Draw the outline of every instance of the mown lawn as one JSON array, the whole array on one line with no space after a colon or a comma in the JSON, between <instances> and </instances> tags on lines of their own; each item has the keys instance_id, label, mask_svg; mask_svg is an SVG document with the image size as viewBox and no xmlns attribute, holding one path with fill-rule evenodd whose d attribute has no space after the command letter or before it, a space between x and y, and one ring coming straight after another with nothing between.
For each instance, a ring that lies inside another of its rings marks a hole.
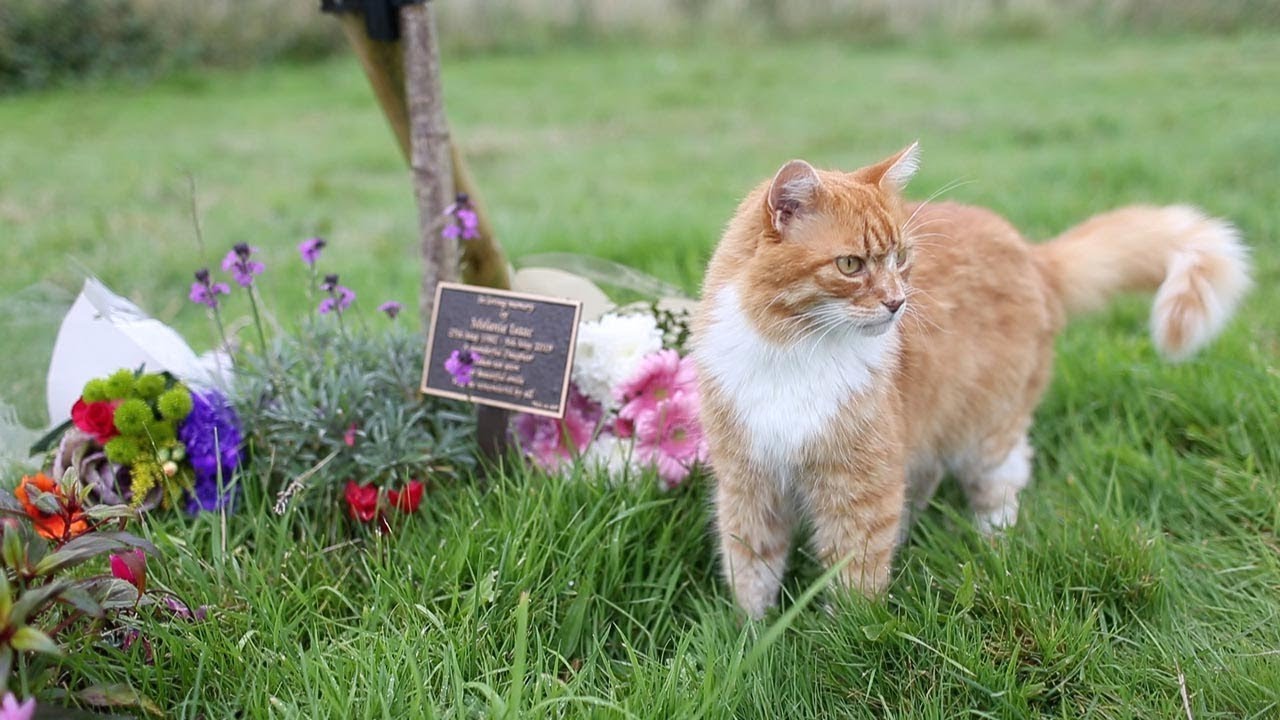
<instances>
[{"instance_id":1,"label":"mown lawn","mask_svg":"<svg viewBox=\"0 0 1280 720\"><path fill-rule=\"evenodd\" d=\"M823 591L817 565L801 556L781 616L744 627L719 581L707 530L707 481L664 495L649 487L611 487L598 478L550 478L513 469L487 487L454 487L429 496L430 511L387 537L329 546L324 528L345 519L276 518L253 481L241 514L155 523L157 581L214 610L212 621L155 628L156 664L131 656L120 673L96 656L68 660L71 677L129 681L178 717L407 717L515 715L678 717L1274 717L1280 714L1280 339L1274 309L1280 300L1279 36L1048 45L858 47L821 43L736 47L580 50L451 61L445 75L450 113L512 256L562 249L620 260L695 291L703 263L741 192L795 155L825 166L854 167L920 138L925 162L912 191L922 198L950 181L966 181L946 196L996 208L1037 239L1120 203L1190 201L1236 222L1254 248L1258 286L1223 339L1190 363L1162 365L1145 336L1146 301L1133 299L1075 325L1061 338L1059 370L1032 435L1040 455L1017 529L986 543L968 527L957 493L945 491L910 539L889 597L872 604ZM0 391L32 423L42 420L42 370L57 313L86 268L207 346L212 334L184 294L191 272L242 240L263 247L268 259L267 303L286 327L306 310L294 244L317 232L332 241L328 258L368 308L387 298L413 301L415 210L403 165L353 60L311 67L175 79L156 86L81 89L0 100L0 349L11 364ZM196 180L207 249L197 248L189 219L187 172Z\"/></svg>"}]
</instances>

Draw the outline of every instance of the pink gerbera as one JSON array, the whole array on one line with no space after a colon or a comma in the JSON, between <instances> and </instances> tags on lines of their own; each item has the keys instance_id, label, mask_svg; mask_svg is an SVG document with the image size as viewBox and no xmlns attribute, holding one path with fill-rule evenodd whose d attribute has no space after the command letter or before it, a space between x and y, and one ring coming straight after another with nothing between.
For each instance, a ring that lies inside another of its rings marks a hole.
<instances>
[{"instance_id":1,"label":"pink gerbera","mask_svg":"<svg viewBox=\"0 0 1280 720\"><path fill-rule=\"evenodd\" d=\"M686 479L694 465L706 460L707 448L702 429L698 421L698 399L696 393L679 393L636 418L635 428L636 445L635 454L642 464L655 466L662 481L664 489L674 488Z\"/></svg>"},{"instance_id":2,"label":"pink gerbera","mask_svg":"<svg viewBox=\"0 0 1280 720\"><path fill-rule=\"evenodd\" d=\"M696 374L691 358L682 358L675 350L665 349L645 356L634 374L615 388L614 398L622 406L618 414L621 419L634 422L643 415L652 413L662 403L681 393L696 392Z\"/></svg>"},{"instance_id":3,"label":"pink gerbera","mask_svg":"<svg viewBox=\"0 0 1280 720\"><path fill-rule=\"evenodd\" d=\"M542 469L549 472L557 471L563 463L581 453L591 441L602 418L603 412L601 406L580 392L575 385L571 385L565 415L562 420L529 414L518 415L514 422L514 430L523 450Z\"/></svg>"}]
</instances>

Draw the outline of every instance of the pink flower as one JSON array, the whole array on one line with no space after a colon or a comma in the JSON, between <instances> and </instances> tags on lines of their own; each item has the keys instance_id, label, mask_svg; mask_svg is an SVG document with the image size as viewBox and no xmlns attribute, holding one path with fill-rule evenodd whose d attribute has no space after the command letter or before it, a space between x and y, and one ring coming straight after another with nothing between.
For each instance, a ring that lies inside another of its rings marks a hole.
<instances>
[{"instance_id":1,"label":"pink flower","mask_svg":"<svg viewBox=\"0 0 1280 720\"><path fill-rule=\"evenodd\" d=\"M146 584L146 557L144 551L140 549L134 549L133 551L119 555L111 555L109 561L112 574L115 578L123 580L137 588L139 595L145 594Z\"/></svg>"},{"instance_id":2,"label":"pink flower","mask_svg":"<svg viewBox=\"0 0 1280 720\"><path fill-rule=\"evenodd\" d=\"M615 388L613 397L622 406L618 414L620 419L633 422L643 415L651 413L662 403L681 393L696 392L696 371L691 358L681 358L675 350L665 349L644 357L634 374Z\"/></svg>"},{"instance_id":3,"label":"pink flower","mask_svg":"<svg viewBox=\"0 0 1280 720\"><path fill-rule=\"evenodd\" d=\"M352 422L345 431L343 437L344 444L349 447L353 447L356 443L358 428L356 423Z\"/></svg>"},{"instance_id":4,"label":"pink flower","mask_svg":"<svg viewBox=\"0 0 1280 720\"><path fill-rule=\"evenodd\" d=\"M706 460L707 446L698 418L699 403L696 393L680 393L637 418L635 426L636 447L635 454L641 464L655 466L662 481L664 489L674 488L684 481L695 464Z\"/></svg>"},{"instance_id":5,"label":"pink flower","mask_svg":"<svg viewBox=\"0 0 1280 720\"><path fill-rule=\"evenodd\" d=\"M24 702L20 704L11 692L6 692L2 700L0 700L0 720L32 720L36 709L36 700L33 698L29 698Z\"/></svg>"},{"instance_id":6,"label":"pink flower","mask_svg":"<svg viewBox=\"0 0 1280 720\"><path fill-rule=\"evenodd\" d=\"M514 430L523 450L543 470L553 472L559 469L563 463L581 453L591 441L603 415L602 407L581 393L576 386L571 385L565 416L562 420L529 414L517 415L514 424Z\"/></svg>"}]
</instances>

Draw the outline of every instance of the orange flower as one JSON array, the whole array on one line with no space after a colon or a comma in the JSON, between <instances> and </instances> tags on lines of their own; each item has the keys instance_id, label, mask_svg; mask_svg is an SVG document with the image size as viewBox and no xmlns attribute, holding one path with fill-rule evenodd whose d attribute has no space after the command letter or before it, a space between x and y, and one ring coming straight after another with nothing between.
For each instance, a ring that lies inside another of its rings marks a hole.
<instances>
[{"instance_id":1,"label":"orange flower","mask_svg":"<svg viewBox=\"0 0 1280 720\"><path fill-rule=\"evenodd\" d=\"M34 476L24 476L14 494L21 503L33 523L39 535L62 543L88 531L89 527L83 512L75 498L67 498L54 480L42 473L38 473ZM58 514L47 514L35 506L28 498L28 485L41 491L54 494L58 499L62 512Z\"/></svg>"}]
</instances>

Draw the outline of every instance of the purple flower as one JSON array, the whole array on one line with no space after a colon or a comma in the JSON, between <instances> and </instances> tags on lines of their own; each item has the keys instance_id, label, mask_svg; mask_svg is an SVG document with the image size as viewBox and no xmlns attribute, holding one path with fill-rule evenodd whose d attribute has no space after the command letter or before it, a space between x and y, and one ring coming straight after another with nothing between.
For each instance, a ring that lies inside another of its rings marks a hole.
<instances>
[{"instance_id":1,"label":"purple flower","mask_svg":"<svg viewBox=\"0 0 1280 720\"><path fill-rule=\"evenodd\" d=\"M464 387L470 386L473 380L472 375L476 357L479 354L469 349L453 350L444 363L444 367L451 375L455 384Z\"/></svg>"},{"instance_id":2,"label":"purple flower","mask_svg":"<svg viewBox=\"0 0 1280 720\"><path fill-rule=\"evenodd\" d=\"M212 283L208 269L203 268L195 272L196 281L192 285L188 297L192 302L204 305L212 309L217 307L219 303L216 296L230 294L230 287L225 283Z\"/></svg>"},{"instance_id":3,"label":"purple flower","mask_svg":"<svg viewBox=\"0 0 1280 720\"><path fill-rule=\"evenodd\" d=\"M193 468L195 476L194 489L188 494L187 511L191 513L216 510L228 507L234 502L235 490L233 476L242 459L240 448L242 437L238 418L225 397L215 390L201 392L192 392L193 410L178 428L178 438L186 448L187 458Z\"/></svg>"},{"instance_id":4,"label":"purple flower","mask_svg":"<svg viewBox=\"0 0 1280 720\"><path fill-rule=\"evenodd\" d=\"M340 314L349 308L356 298L355 292L344 286L336 285L328 289L331 296L321 301L317 309L320 314L326 314L337 311Z\"/></svg>"},{"instance_id":5,"label":"purple flower","mask_svg":"<svg viewBox=\"0 0 1280 720\"><path fill-rule=\"evenodd\" d=\"M221 264L222 271L231 272L237 284L243 287L250 287L253 283L253 278L262 273L265 268L263 264L251 259L253 254L259 252L257 248L251 247L245 243L238 243L233 248L224 258Z\"/></svg>"},{"instance_id":6,"label":"purple flower","mask_svg":"<svg viewBox=\"0 0 1280 720\"><path fill-rule=\"evenodd\" d=\"M301 242L297 247L303 262L309 266L314 266L323 250L327 244L324 239L317 237L312 237Z\"/></svg>"},{"instance_id":7,"label":"purple flower","mask_svg":"<svg viewBox=\"0 0 1280 720\"><path fill-rule=\"evenodd\" d=\"M442 237L449 240L471 240L479 237L478 224L478 216L470 202L468 194L461 193L456 196L456 201L445 210L445 214L451 216L452 220L445 226L442 232Z\"/></svg>"},{"instance_id":8,"label":"purple flower","mask_svg":"<svg viewBox=\"0 0 1280 720\"><path fill-rule=\"evenodd\" d=\"M386 314L390 319L395 320L402 309L401 303L394 301L387 301L378 306L378 310Z\"/></svg>"}]
</instances>

